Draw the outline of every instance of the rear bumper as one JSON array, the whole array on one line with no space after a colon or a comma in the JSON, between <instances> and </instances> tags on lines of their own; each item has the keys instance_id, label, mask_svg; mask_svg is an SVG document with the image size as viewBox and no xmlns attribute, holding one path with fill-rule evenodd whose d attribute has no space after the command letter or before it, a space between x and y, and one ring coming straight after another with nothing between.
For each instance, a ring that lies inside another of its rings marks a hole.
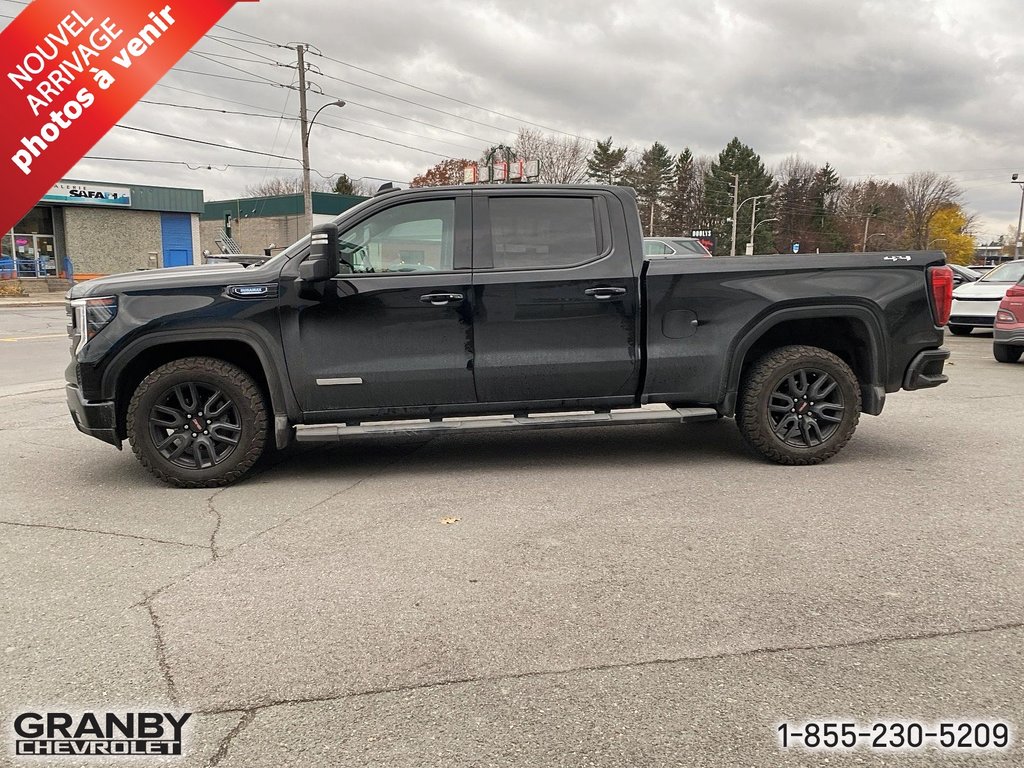
<instances>
[{"instance_id":1,"label":"rear bumper","mask_svg":"<svg viewBox=\"0 0 1024 768\"><path fill-rule=\"evenodd\" d=\"M993 333L993 339L995 343L1003 344L1013 346L1024 346L1024 325L1011 329L1006 329L995 327Z\"/></svg>"},{"instance_id":2,"label":"rear bumper","mask_svg":"<svg viewBox=\"0 0 1024 768\"><path fill-rule=\"evenodd\" d=\"M919 353L912 360L906 371L903 382L903 389L910 391L938 386L948 381L948 377L943 372L944 364L950 355L950 350L943 348L925 350Z\"/></svg>"},{"instance_id":3,"label":"rear bumper","mask_svg":"<svg viewBox=\"0 0 1024 768\"><path fill-rule=\"evenodd\" d=\"M123 443L117 434L117 424L115 404L111 402L91 402L83 400L79 388L73 384L67 384L66 393L69 410L77 428L83 433L115 446L120 450Z\"/></svg>"}]
</instances>

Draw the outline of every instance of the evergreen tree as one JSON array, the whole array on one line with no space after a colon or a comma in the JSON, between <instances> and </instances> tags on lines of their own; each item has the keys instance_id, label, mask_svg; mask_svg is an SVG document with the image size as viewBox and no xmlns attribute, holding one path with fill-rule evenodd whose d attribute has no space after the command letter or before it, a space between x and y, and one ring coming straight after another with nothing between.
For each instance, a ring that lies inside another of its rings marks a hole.
<instances>
[{"instance_id":1,"label":"evergreen tree","mask_svg":"<svg viewBox=\"0 0 1024 768\"><path fill-rule=\"evenodd\" d=\"M837 215L841 190L841 183L838 175L827 162L814 176L811 187L811 194L814 205L812 226L816 235L816 248L825 253L847 250L847 243L841 232Z\"/></svg>"},{"instance_id":2,"label":"evergreen tree","mask_svg":"<svg viewBox=\"0 0 1024 768\"><path fill-rule=\"evenodd\" d=\"M355 182L346 174L341 173L335 182L333 192L337 194L348 195L355 195L359 194L356 190Z\"/></svg>"},{"instance_id":3,"label":"evergreen tree","mask_svg":"<svg viewBox=\"0 0 1024 768\"><path fill-rule=\"evenodd\" d=\"M705 180L705 200L713 221L717 238L716 255L729 255L731 247L734 174L739 177L737 202L747 201L740 207L736 222L737 234L737 254L743 254L743 246L749 238L751 219L754 208L749 198L759 195L772 194L776 188L773 177L766 169L760 157L753 150L734 137L712 163ZM756 228L754 240L754 253L764 253L774 251L772 224L764 224ZM757 223L774 217L772 199L757 200Z\"/></svg>"},{"instance_id":4,"label":"evergreen tree","mask_svg":"<svg viewBox=\"0 0 1024 768\"><path fill-rule=\"evenodd\" d=\"M630 183L636 189L643 228L647 235L664 234L663 209L666 195L672 183L674 166L673 159L665 146L657 141L642 153L640 160L630 171Z\"/></svg>"},{"instance_id":5,"label":"evergreen tree","mask_svg":"<svg viewBox=\"0 0 1024 768\"><path fill-rule=\"evenodd\" d=\"M664 212L662 223L664 234L686 236L700 224L702 202L701 185L693 155L688 147L675 160L672 183L665 197Z\"/></svg>"},{"instance_id":6,"label":"evergreen tree","mask_svg":"<svg viewBox=\"0 0 1024 768\"><path fill-rule=\"evenodd\" d=\"M589 178L599 183L610 184L617 184L621 182L625 163L626 149L622 148L617 149L613 147L612 137L609 136L606 141L598 141L597 146L591 156L587 161L587 172Z\"/></svg>"}]
</instances>

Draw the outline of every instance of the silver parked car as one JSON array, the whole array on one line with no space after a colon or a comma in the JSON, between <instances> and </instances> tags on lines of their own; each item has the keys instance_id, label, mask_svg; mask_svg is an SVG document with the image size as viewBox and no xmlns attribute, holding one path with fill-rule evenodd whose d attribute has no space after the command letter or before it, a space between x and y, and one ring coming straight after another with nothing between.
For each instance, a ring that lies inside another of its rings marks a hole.
<instances>
[{"instance_id":1,"label":"silver parked car","mask_svg":"<svg viewBox=\"0 0 1024 768\"><path fill-rule=\"evenodd\" d=\"M699 239L689 237L659 237L655 238L644 238L643 245L644 255L675 255L687 257L711 257L712 255Z\"/></svg>"}]
</instances>

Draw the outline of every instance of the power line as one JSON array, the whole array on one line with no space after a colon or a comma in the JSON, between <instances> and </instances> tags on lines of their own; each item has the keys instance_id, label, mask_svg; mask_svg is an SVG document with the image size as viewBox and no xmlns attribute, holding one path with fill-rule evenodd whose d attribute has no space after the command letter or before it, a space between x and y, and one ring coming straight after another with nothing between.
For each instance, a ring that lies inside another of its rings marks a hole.
<instances>
[{"instance_id":1,"label":"power line","mask_svg":"<svg viewBox=\"0 0 1024 768\"><path fill-rule=\"evenodd\" d=\"M298 118L266 113L258 113L182 104L142 99L138 103L153 105L239 116L253 117L292 122L299 122ZM437 141L468 150L474 153L480 148L470 148L444 141L444 140L400 130L377 124L354 120L346 117L345 122L351 124L392 131L430 141ZM321 121L320 124L335 128L338 126ZM246 105L242 106L250 106L255 109L260 109L254 105ZM276 144L276 137L273 143Z\"/></svg>"},{"instance_id":2,"label":"power line","mask_svg":"<svg viewBox=\"0 0 1024 768\"><path fill-rule=\"evenodd\" d=\"M493 114L554 133L597 144L597 140L557 129L479 105L445 94L438 92L365 68L337 59L322 53L314 54L324 59L407 87L430 95L449 100L456 103Z\"/></svg>"},{"instance_id":3,"label":"power line","mask_svg":"<svg viewBox=\"0 0 1024 768\"><path fill-rule=\"evenodd\" d=\"M300 162L299 159L255 150L186 137L179 136L126 125L118 123L114 127L137 132L158 136L165 138L193 143L258 155Z\"/></svg>"}]
</instances>

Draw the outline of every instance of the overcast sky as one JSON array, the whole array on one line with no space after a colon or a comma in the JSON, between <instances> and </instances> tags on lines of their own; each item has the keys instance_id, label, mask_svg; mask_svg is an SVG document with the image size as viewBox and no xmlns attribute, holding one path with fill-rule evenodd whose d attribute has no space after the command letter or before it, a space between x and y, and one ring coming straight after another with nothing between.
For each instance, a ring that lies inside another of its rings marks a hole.
<instances>
[{"instance_id":1,"label":"overcast sky","mask_svg":"<svg viewBox=\"0 0 1024 768\"><path fill-rule=\"evenodd\" d=\"M325 110L311 135L311 165L321 173L406 181L446 157L477 157L490 143L510 143L518 129L532 123L590 139L612 136L617 143L642 148L658 139L676 153L688 145L695 154L717 154L734 135L755 149L770 168L792 154L819 165L829 162L845 178L874 176L896 180L918 169L952 174L966 190L965 207L980 216L979 236L988 241L1016 225L1021 190L1010 184L1011 172L1024 172L1020 127L1024 121L1024 4L1019 0L708 0L704 2L559 0L382 0L355 3L332 0L263 0L239 5L195 49L212 57L187 55L178 65L169 75L145 97L150 101L259 113L261 118L140 103L122 122L128 125L296 158L300 156L298 123L278 118L298 116L298 93L271 83L290 84L295 75L293 51L260 43L309 42L329 58L309 57L321 73L309 77L325 95L310 94L310 111L338 97L349 105ZM297 174L300 164L115 129L89 154L182 161L215 168L192 170L180 165L82 161L69 177L203 188L207 200L238 196L265 177ZM9 16L21 9L13 0L0 0L0 12Z\"/></svg>"}]
</instances>

